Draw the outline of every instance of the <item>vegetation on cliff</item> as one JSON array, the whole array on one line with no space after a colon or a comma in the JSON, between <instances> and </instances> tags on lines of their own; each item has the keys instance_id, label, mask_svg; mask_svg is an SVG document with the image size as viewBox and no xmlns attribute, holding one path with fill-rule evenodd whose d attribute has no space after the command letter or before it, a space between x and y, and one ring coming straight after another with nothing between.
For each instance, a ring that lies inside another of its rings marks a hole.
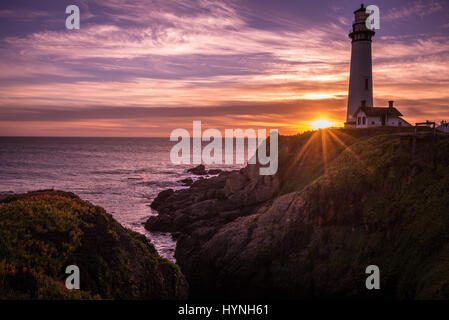
<instances>
[{"instance_id":1,"label":"vegetation on cliff","mask_svg":"<svg viewBox=\"0 0 449 320\"><path fill-rule=\"evenodd\" d=\"M284 272L289 272L294 265L299 272L295 282L297 294L302 295L307 292L322 296L344 296L400 298L449 298L449 237L447 233L449 226L449 136L441 135L434 137L427 135L417 139L414 154L412 138L403 133L394 133L357 137L358 132L354 131L353 135L329 131L322 131L322 146L331 145L331 141L358 138L335 157L328 157L323 153L323 174L308 185L294 193L295 199L299 199L302 205L298 207L286 232L274 241L275 255L290 260L290 266ZM371 264L379 265L382 278L382 290L370 293L364 286L365 268Z\"/></svg>"},{"instance_id":2,"label":"vegetation on cliff","mask_svg":"<svg viewBox=\"0 0 449 320\"><path fill-rule=\"evenodd\" d=\"M25 194L10 196L0 201L0 298L5 299L162 299L184 298L187 294L187 284L178 267L167 260L160 257L153 246L144 236L123 227L101 208L82 200L74 194L58 191L38 191ZM81 290L68 290L65 286L65 270L68 265L77 265L80 270Z\"/></svg>"}]
</instances>

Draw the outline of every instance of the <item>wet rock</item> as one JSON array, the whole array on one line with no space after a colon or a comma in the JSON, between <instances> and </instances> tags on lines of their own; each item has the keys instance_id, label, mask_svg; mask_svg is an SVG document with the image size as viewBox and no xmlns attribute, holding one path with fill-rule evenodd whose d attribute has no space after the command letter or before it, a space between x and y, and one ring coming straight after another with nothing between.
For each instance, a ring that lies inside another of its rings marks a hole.
<instances>
[{"instance_id":1,"label":"wet rock","mask_svg":"<svg viewBox=\"0 0 449 320\"><path fill-rule=\"evenodd\" d=\"M204 165L201 164L193 168L187 170L187 172L189 172L195 175L206 175L207 173L207 172Z\"/></svg>"},{"instance_id":2,"label":"wet rock","mask_svg":"<svg viewBox=\"0 0 449 320\"><path fill-rule=\"evenodd\" d=\"M207 174L212 175L216 175L221 173L223 171L220 169L211 169L207 171Z\"/></svg>"},{"instance_id":3,"label":"wet rock","mask_svg":"<svg viewBox=\"0 0 449 320\"><path fill-rule=\"evenodd\" d=\"M162 203L168 198L175 193L173 189L168 189L159 193L156 199L152 202L150 206L151 208L155 208L159 206L160 203Z\"/></svg>"},{"instance_id":4,"label":"wet rock","mask_svg":"<svg viewBox=\"0 0 449 320\"><path fill-rule=\"evenodd\" d=\"M193 183L193 179L191 178L185 178L187 179L183 179L178 182L181 182L183 186L191 186Z\"/></svg>"}]
</instances>

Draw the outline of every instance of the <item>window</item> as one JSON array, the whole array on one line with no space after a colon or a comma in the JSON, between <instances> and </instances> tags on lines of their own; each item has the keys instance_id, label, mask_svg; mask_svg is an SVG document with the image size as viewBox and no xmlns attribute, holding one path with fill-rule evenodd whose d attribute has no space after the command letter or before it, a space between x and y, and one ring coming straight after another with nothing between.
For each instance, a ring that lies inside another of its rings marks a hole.
<instances>
[{"instance_id":1,"label":"window","mask_svg":"<svg viewBox=\"0 0 449 320\"><path fill-rule=\"evenodd\" d=\"M375 125L375 122L373 121L370 123L373 125Z\"/></svg>"},{"instance_id":2,"label":"window","mask_svg":"<svg viewBox=\"0 0 449 320\"><path fill-rule=\"evenodd\" d=\"M398 126L402 126L402 122L400 122L399 121Z\"/></svg>"},{"instance_id":3,"label":"window","mask_svg":"<svg viewBox=\"0 0 449 320\"><path fill-rule=\"evenodd\" d=\"M368 90L368 79L365 79L365 90Z\"/></svg>"},{"instance_id":4,"label":"window","mask_svg":"<svg viewBox=\"0 0 449 320\"><path fill-rule=\"evenodd\" d=\"M363 117L362 121L363 119L363 125L367 124L366 123L366 117Z\"/></svg>"},{"instance_id":5,"label":"window","mask_svg":"<svg viewBox=\"0 0 449 320\"><path fill-rule=\"evenodd\" d=\"M357 119L358 123L359 126L361 123L361 117L358 117L358 121Z\"/></svg>"}]
</instances>

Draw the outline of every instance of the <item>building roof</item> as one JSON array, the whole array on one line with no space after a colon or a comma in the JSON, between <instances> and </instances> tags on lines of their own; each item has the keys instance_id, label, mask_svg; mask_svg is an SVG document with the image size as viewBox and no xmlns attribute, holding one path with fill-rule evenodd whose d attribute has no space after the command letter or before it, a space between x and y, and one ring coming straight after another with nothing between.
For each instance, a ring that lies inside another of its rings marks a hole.
<instances>
[{"instance_id":1,"label":"building roof","mask_svg":"<svg viewBox=\"0 0 449 320\"><path fill-rule=\"evenodd\" d=\"M401 118L402 120L403 121L410 126L414 126L405 120L406 119Z\"/></svg>"},{"instance_id":2,"label":"building roof","mask_svg":"<svg viewBox=\"0 0 449 320\"><path fill-rule=\"evenodd\" d=\"M403 116L396 108L384 107L362 107L364 106L357 108L357 111L353 114L354 118L360 111L363 111L367 116L372 117L379 117L385 114L385 115L392 116L397 116L395 117Z\"/></svg>"}]
</instances>

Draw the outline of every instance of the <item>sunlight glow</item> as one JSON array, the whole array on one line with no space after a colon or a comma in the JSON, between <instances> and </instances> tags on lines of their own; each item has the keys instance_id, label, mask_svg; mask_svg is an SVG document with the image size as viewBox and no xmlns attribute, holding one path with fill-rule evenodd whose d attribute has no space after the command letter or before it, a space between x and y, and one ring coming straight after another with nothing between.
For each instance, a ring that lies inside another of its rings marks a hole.
<instances>
[{"instance_id":1,"label":"sunlight glow","mask_svg":"<svg viewBox=\"0 0 449 320\"><path fill-rule=\"evenodd\" d=\"M332 126L332 123L326 120L322 119L318 120L311 122L312 128L315 130L325 128Z\"/></svg>"}]
</instances>

